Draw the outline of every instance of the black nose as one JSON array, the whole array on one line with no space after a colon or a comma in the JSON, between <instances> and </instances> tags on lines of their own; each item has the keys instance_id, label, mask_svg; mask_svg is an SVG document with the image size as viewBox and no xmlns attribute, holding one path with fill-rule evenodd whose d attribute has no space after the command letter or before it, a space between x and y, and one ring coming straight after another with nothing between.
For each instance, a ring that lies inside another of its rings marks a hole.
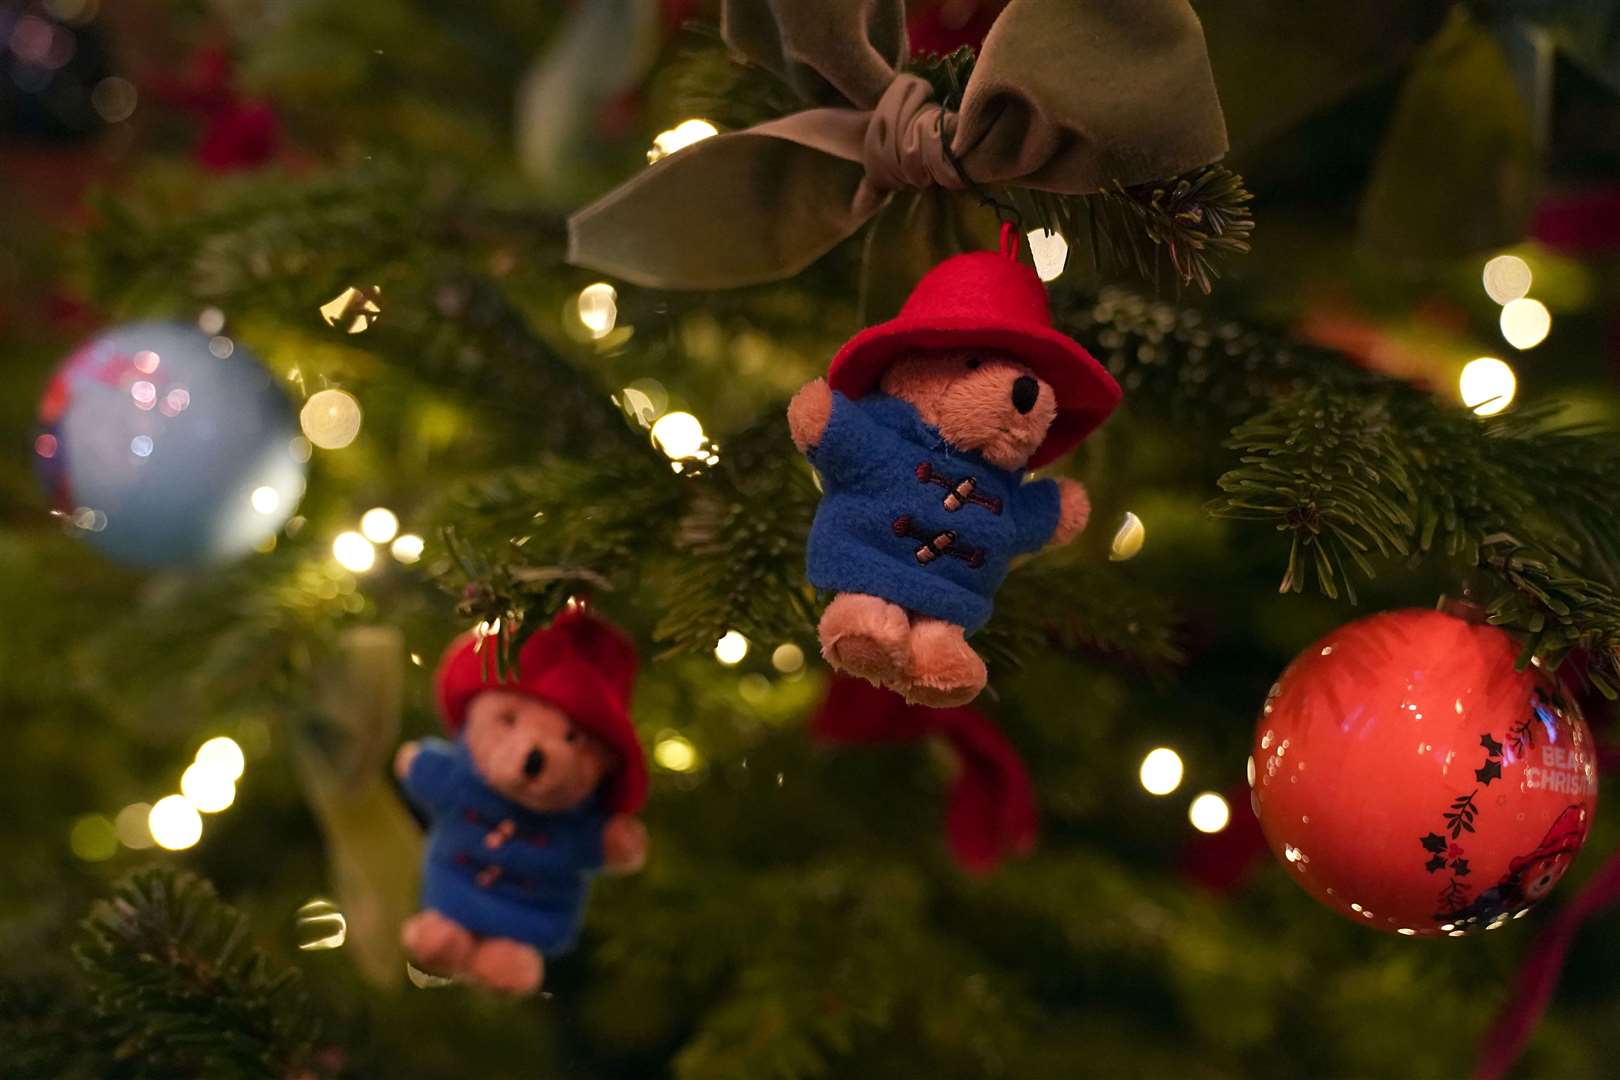
<instances>
[{"instance_id":1,"label":"black nose","mask_svg":"<svg viewBox=\"0 0 1620 1080\"><path fill-rule=\"evenodd\" d=\"M533 779L539 775L545 766L545 755L536 747L530 750L524 761L523 771L526 778Z\"/></svg>"},{"instance_id":2,"label":"black nose","mask_svg":"<svg viewBox=\"0 0 1620 1080\"><path fill-rule=\"evenodd\" d=\"M1039 382L1032 376L1024 375L1017 378L1012 385L1011 398L1015 408L1022 414L1026 414L1034 407L1039 395Z\"/></svg>"}]
</instances>

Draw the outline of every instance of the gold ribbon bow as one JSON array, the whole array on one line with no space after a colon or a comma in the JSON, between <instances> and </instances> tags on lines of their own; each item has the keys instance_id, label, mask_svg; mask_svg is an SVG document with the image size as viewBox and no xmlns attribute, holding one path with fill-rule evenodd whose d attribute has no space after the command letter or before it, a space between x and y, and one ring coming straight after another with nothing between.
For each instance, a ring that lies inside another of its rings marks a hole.
<instances>
[{"instance_id":1,"label":"gold ribbon bow","mask_svg":"<svg viewBox=\"0 0 1620 1080\"><path fill-rule=\"evenodd\" d=\"M1227 149L1226 134L1199 22L1186 0L1011 0L989 31L955 113L934 102L928 82L900 71L906 59L903 0L724 0L721 34L735 53L783 78L812 107L774 121L705 139L661 160L569 219L569 261L641 285L665 288L726 288L790 277L861 228L897 189L964 188L963 178L1075 195L1166 178L1218 159Z\"/></svg>"}]
</instances>

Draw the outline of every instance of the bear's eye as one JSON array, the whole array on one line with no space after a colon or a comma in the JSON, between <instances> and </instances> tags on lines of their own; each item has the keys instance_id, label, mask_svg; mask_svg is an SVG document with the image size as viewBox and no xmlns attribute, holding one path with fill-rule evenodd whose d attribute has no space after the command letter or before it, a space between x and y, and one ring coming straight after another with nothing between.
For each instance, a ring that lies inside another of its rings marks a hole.
<instances>
[{"instance_id":1,"label":"bear's eye","mask_svg":"<svg viewBox=\"0 0 1620 1080\"><path fill-rule=\"evenodd\" d=\"M572 743L576 741L578 737L578 730L570 725L565 735L565 741Z\"/></svg>"},{"instance_id":2,"label":"bear's eye","mask_svg":"<svg viewBox=\"0 0 1620 1080\"><path fill-rule=\"evenodd\" d=\"M503 724L508 727L512 727L515 723L516 715L514 710L505 710L500 714L500 718Z\"/></svg>"},{"instance_id":3,"label":"bear's eye","mask_svg":"<svg viewBox=\"0 0 1620 1080\"><path fill-rule=\"evenodd\" d=\"M979 368L983 362L981 358L976 356L972 356L966 362L966 366L968 370L975 370Z\"/></svg>"}]
</instances>

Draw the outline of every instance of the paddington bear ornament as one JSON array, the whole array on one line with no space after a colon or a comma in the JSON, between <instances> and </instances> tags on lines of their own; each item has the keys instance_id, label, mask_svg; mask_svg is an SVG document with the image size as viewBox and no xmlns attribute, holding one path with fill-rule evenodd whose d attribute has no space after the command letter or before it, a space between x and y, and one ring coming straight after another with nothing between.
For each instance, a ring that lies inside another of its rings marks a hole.
<instances>
[{"instance_id":1,"label":"paddington bear ornament","mask_svg":"<svg viewBox=\"0 0 1620 1080\"><path fill-rule=\"evenodd\" d=\"M1034 270L1016 259L1016 234L1004 231L1002 251L959 254L939 264L920 281L896 318L860 331L833 357L827 377L804 385L788 406L791 437L821 475L823 494L808 541L808 577L817 588L834 593L818 626L823 655L833 668L898 691L913 703L940 708L966 704L984 687L987 668L966 638L985 623L1014 556L1069 542L1084 528L1091 508L1083 486L1067 477L1026 482L1026 470L1048 464L1075 447L1117 407L1122 394L1116 382L1084 348L1052 327L1045 290Z\"/></svg>"},{"instance_id":2,"label":"paddington bear ornament","mask_svg":"<svg viewBox=\"0 0 1620 1080\"><path fill-rule=\"evenodd\" d=\"M646 859L647 836L635 814L646 798L646 766L627 711L638 660L632 645L619 630L580 607L571 607L524 643L510 677L486 680L489 656L472 634L451 644L436 675L440 716L456 740L427 739L400 747L394 766L407 796L429 819L420 910L402 928L402 944L418 967L515 995L533 993L543 981L545 957L566 952L576 941L594 873L634 873Z\"/></svg>"}]
</instances>

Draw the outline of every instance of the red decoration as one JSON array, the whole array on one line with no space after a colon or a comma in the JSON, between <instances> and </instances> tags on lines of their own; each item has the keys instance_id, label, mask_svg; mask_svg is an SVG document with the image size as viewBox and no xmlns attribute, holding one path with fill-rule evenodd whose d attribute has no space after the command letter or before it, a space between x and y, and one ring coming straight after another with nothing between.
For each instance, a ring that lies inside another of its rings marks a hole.
<instances>
[{"instance_id":1,"label":"red decoration","mask_svg":"<svg viewBox=\"0 0 1620 1080\"><path fill-rule=\"evenodd\" d=\"M834 675L825 700L811 720L811 735L821 742L860 743L907 741L940 735L956 752L960 771L953 784L948 802L946 829L952 855L964 869L988 873L1007 855L1032 851L1038 831L1038 814L1030 780L1018 753L987 715L970 706L941 709L910 705L896 693L875 687L861 679Z\"/></svg>"},{"instance_id":2,"label":"red decoration","mask_svg":"<svg viewBox=\"0 0 1620 1080\"><path fill-rule=\"evenodd\" d=\"M281 148L281 129L278 117L270 104L243 96L235 84L233 60L224 49L210 46L199 50L192 59L190 71L183 77L164 76L154 80L154 93L163 103L195 113L205 121L204 131L194 153L197 163L209 171L224 172L255 169L273 160Z\"/></svg>"},{"instance_id":3,"label":"red decoration","mask_svg":"<svg viewBox=\"0 0 1620 1080\"><path fill-rule=\"evenodd\" d=\"M1586 839L1596 804L1597 766L1592 736L1577 707L1539 667L1514 670L1519 647L1504 631L1438 611L1406 610L1379 614L1344 625L1311 646L1287 668L1270 692L1256 730L1251 778L1254 807L1272 849L1303 887L1332 910L1375 929L1418 936L1457 935L1498 925L1541 899L1560 878Z\"/></svg>"},{"instance_id":4,"label":"red decoration","mask_svg":"<svg viewBox=\"0 0 1620 1080\"><path fill-rule=\"evenodd\" d=\"M965 45L979 50L992 24L1005 6L1006 0L932 0L913 12L907 23L909 48L913 55L927 53L948 54Z\"/></svg>"}]
</instances>

